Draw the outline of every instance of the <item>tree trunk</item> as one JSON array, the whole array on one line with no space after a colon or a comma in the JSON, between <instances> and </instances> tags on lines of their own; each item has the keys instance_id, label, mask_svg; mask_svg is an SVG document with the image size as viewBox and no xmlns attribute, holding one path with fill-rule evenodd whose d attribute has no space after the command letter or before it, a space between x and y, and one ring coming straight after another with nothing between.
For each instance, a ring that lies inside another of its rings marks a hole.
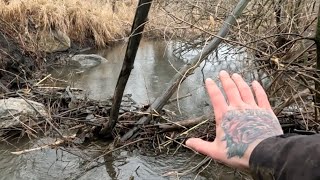
<instances>
[{"instance_id":1,"label":"tree trunk","mask_svg":"<svg viewBox=\"0 0 320 180\"><path fill-rule=\"evenodd\" d=\"M316 68L317 68L316 78L319 78L320 66L320 5L319 7L318 16L317 27L315 40L317 51L317 64ZM316 93L315 98L316 112L316 121L317 121L318 109L319 108L316 108L320 106L320 94ZM315 89L318 91L320 91L320 84L317 82L315 82Z\"/></svg>"},{"instance_id":2,"label":"tree trunk","mask_svg":"<svg viewBox=\"0 0 320 180\"><path fill-rule=\"evenodd\" d=\"M179 71L172 79L169 84L169 85L165 91L163 91L162 95L155 100L147 111L151 113L154 109L157 113L160 111L169 99L176 90L180 83L186 79L201 63L205 58L217 48L222 41L221 37L225 37L228 33L231 26L232 26L236 23L236 19L240 16L242 12L250 1L251 0L240 0L232 13L226 20L224 24L220 30L217 36L196 56L187 64L182 67ZM152 114L147 116L143 117L138 121L136 126L123 136L121 139L122 142L129 139L138 131L140 126L144 124L148 124L152 118Z\"/></svg>"},{"instance_id":3,"label":"tree trunk","mask_svg":"<svg viewBox=\"0 0 320 180\"><path fill-rule=\"evenodd\" d=\"M149 11L151 6L152 0L139 0L138 6L136 12L132 27L131 32L122 67L116 86L113 98L113 104L111 109L110 118L107 124L99 133L103 136L110 136L112 131L116 124L118 120L119 110L121 103L123 94L128 80L132 69L134 68L134 62L135 58L140 42L145 23L146 23Z\"/></svg>"}]
</instances>

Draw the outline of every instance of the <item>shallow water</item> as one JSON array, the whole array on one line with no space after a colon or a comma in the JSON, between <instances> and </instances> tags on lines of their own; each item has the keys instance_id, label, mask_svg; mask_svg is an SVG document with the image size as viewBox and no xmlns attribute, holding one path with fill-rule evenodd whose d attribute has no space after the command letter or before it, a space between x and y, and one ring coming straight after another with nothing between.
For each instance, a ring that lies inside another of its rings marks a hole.
<instances>
[{"instance_id":1,"label":"shallow water","mask_svg":"<svg viewBox=\"0 0 320 180\"><path fill-rule=\"evenodd\" d=\"M161 41L142 41L141 45L137 54L135 63L124 93L132 94L132 98L137 102L141 104L148 104L153 102L167 86L171 79L179 68L190 60L198 52L195 50L183 55L184 59L177 59L172 55L175 44ZM79 73L75 70L68 67L54 71L55 75L68 79L74 86L85 90L90 98L97 99L105 99L113 95L118 76L121 69L124 55L126 49L125 45L121 44L110 49L98 50L89 51L85 53L92 53L99 54L106 58L109 62L101 64L97 67L83 71ZM182 115L191 116L198 116L206 112L212 111L208 104L209 102L203 86L203 79L210 77L216 79L219 71L223 69L232 72L238 72L242 69L243 63L243 54L223 55L227 51L230 53L229 47L221 47L219 52L218 59L214 58L212 63L208 63L204 66L203 62L196 72L181 84L178 94L179 98L188 94L192 94L192 96L179 101L179 104ZM177 108L178 104L176 103L169 108ZM171 97L176 98L177 94Z\"/></svg>"},{"instance_id":2,"label":"shallow water","mask_svg":"<svg viewBox=\"0 0 320 180\"><path fill-rule=\"evenodd\" d=\"M69 153L53 149L48 149L34 152L19 156L10 154L11 151L33 147L37 147L48 142L53 141L53 139L43 138L44 139L30 141L26 140L22 140L18 143L11 145L1 144L0 161L0 179L73 179L77 177L80 179L128 179L133 176L136 179L241 179L241 176L233 170L212 162L204 171L199 174L195 173L183 177L173 176L165 177L164 174L171 172L182 167L191 167L196 165L202 160L200 156L193 156L193 152L179 152L175 155L170 154L151 155L153 154L144 155L140 152L129 152L125 151L115 152L111 155L104 157L105 165L94 169L80 176L81 172L87 167L80 158ZM165 88L178 69L196 54L196 50L183 55L184 59L178 59L172 56L174 46L178 43L142 41L136 59L135 65L126 88L125 93L132 94L132 98L140 104L146 104L154 101L161 93ZM120 44L112 48L103 50L95 50L87 53L91 53L100 54L109 61L91 69L81 70L70 67L59 68L55 68L51 71L55 77L64 79L74 87L84 89L90 98L101 100L106 98L112 96L122 64L124 53L126 49L125 45ZM220 70L224 69L233 72L238 72L244 67L243 56L236 53L225 57L224 52L228 50L227 46L220 48L218 58L212 58L212 63L202 64L200 68L181 85L178 96L183 96L190 93L192 96L179 100L181 115L177 103L173 103L165 107L184 117L194 117L211 112L211 108L209 104L208 98L203 87L203 79L209 77L215 78ZM172 99L178 95L176 93Z\"/></svg>"},{"instance_id":3,"label":"shallow water","mask_svg":"<svg viewBox=\"0 0 320 180\"><path fill-rule=\"evenodd\" d=\"M97 180L106 179L130 179L131 176L135 179L193 179L235 179L241 179L241 175L232 170L220 165L218 165L213 162L200 174L194 173L184 177L175 176L173 172L171 176L163 176L166 174L182 167L190 167L195 166L202 160L199 155L194 157L191 152L185 152L174 155L161 154L156 156L148 154L149 155L143 155L139 152L130 152L124 151L116 152L103 158L105 165L93 169L85 173L82 173L88 166L84 163L82 159L76 156L60 150L48 149L39 151L35 151L27 154L16 156L8 152L18 150L11 145L6 145L2 144L2 150L0 153L0 169L1 175L0 179L12 179L35 180L60 179L80 179L84 180L89 179ZM51 142L54 140L48 138L30 142L24 142L16 145L25 148L32 148L37 147L45 143Z\"/></svg>"}]
</instances>

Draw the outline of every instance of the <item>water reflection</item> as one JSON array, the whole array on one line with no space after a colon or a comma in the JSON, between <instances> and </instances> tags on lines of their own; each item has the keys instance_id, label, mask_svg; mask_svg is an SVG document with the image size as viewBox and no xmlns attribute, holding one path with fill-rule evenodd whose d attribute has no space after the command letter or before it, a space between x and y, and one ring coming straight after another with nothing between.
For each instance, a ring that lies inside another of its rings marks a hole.
<instances>
[{"instance_id":1,"label":"water reflection","mask_svg":"<svg viewBox=\"0 0 320 180\"><path fill-rule=\"evenodd\" d=\"M199 156L194 157L192 152L184 152L173 155L169 154L151 155L153 154L143 155L139 152L129 152L127 151L115 152L104 157L105 166L101 166L85 172L88 167L81 158L77 156L58 149L46 149L32 152L18 156L10 153L10 152L18 150L11 145L1 143L2 150L0 152L0 180L7 180L15 179L24 180L69 180L73 179L88 180L86 179L95 180L109 179L120 180L128 180L131 176L135 179L153 179L157 180L174 179L188 179L193 180L196 176L198 180L213 179L243 179L239 174L235 174L233 170L217 164L213 162L201 174L193 173L189 175L181 177L173 176L163 176L167 173L185 167L195 167L203 158ZM39 140L33 141L23 140L19 143L13 145L22 149L35 148L47 143L54 142L56 139L44 138ZM74 154L78 150L74 149Z\"/></svg>"},{"instance_id":2,"label":"water reflection","mask_svg":"<svg viewBox=\"0 0 320 180\"><path fill-rule=\"evenodd\" d=\"M135 64L124 93L132 94L133 99L142 104L152 103L168 85L171 79L179 68L188 62L191 58L195 56L198 50L191 51L183 55L184 59L177 59L172 55L173 49L176 44L172 42L167 43L162 41L142 41L141 45L137 54ZM217 54L212 55L212 59L210 63L201 63L200 67L186 80L181 85L179 89L179 96L183 96L191 92L192 96L179 101L182 113L187 116L198 116L211 110L207 105L209 102L205 91L203 87L203 79L209 77L216 78L219 71L223 69L233 72L239 72L243 66L243 54L239 54L238 50L225 46L221 46ZM114 90L117 80L121 68L126 46L121 44L110 49L92 51L86 53L94 53L99 54L108 59L108 62L102 64L97 67L88 70L80 75L75 76L70 80L75 87L81 88L87 91L90 98L97 99L105 99L113 95ZM177 110L176 103L169 108ZM176 93L173 98L177 96Z\"/></svg>"}]
</instances>

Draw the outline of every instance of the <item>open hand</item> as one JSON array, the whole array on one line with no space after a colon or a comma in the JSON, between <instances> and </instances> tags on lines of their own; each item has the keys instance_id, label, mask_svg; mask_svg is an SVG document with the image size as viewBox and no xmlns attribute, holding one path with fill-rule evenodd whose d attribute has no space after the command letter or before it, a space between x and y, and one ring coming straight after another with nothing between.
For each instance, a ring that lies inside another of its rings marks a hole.
<instances>
[{"instance_id":1,"label":"open hand","mask_svg":"<svg viewBox=\"0 0 320 180\"><path fill-rule=\"evenodd\" d=\"M188 139L186 145L191 148L216 160L236 168L247 169L249 168L249 158L254 148L263 140L270 137L283 134L283 132L277 118L272 110L266 94L261 85L256 81L252 82L253 93L246 82L245 82L239 74L233 74L231 79L227 71L221 71L219 77L228 100L227 101L218 87L212 79L206 79L206 87L214 110L216 125L216 137L214 141L210 142L195 138Z\"/></svg>"}]
</instances>

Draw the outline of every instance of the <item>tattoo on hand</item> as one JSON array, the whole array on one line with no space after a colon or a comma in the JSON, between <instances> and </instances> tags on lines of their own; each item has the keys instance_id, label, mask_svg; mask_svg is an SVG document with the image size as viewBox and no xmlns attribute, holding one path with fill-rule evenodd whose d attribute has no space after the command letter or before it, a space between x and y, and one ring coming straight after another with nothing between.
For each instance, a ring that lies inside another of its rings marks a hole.
<instances>
[{"instance_id":1,"label":"tattoo on hand","mask_svg":"<svg viewBox=\"0 0 320 180\"><path fill-rule=\"evenodd\" d=\"M230 158L237 156L240 158L242 157L250 144L259 139L265 139L274 136L278 135L283 134L281 127L277 119L274 114L266 110L256 109L249 109L245 110L230 110L223 116L221 125L225 133L225 137L221 140L226 141L227 145L228 152L227 157Z\"/></svg>"}]
</instances>

